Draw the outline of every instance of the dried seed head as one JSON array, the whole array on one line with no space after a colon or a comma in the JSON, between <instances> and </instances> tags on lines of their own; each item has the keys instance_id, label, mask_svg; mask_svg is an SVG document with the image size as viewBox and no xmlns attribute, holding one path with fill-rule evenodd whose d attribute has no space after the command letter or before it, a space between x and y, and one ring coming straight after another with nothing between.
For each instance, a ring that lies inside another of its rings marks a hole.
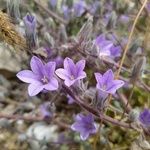
<instances>
[{"instance_id":1,"label":"dried seed head","mask_svg":"<svg viewBox=\"0 0 150 150\"><path fill-rule=\"evenodd\" d=\"M0 12L0 41L1 39L4 43L5 42L10 45L16 50L26 50L27 48L26 41L16 30L14 25L12 24L10 19L9 16L1 11Z\"/></svg>"}]
</instances>

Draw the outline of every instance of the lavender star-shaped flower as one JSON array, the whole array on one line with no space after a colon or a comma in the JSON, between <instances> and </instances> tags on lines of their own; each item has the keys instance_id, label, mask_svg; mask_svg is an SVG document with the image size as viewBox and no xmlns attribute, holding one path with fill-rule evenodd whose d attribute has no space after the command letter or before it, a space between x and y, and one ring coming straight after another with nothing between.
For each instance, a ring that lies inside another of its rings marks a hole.
<instances>
[{"instance_id":1,"label":"lavender star-shaped flower","mask_svg":"<svg viewBox=\"0 0 150 150\"><path fill-rule=\"evenodd\" d=\"M24 82L29 83L28 90L28 92L30 96L34 96L38 94L39 93L44 90L53 91L58 89L58 82L54 76L55 66L56 68L56 63L54 62L48 62L47 64L43 64L41 60L38 57L34 56L33 56L30 63L31 69L32 70L26 70L20 71L17 75L17 76L20 80Z\"/></svg>"},{"instance_id":2,"label":"lavender star-shaped flower","mask_svg":"<svg viewBox=\"0 0 150 150\"><path fill-rule=\"evenodd\" d=\"M150 109L145 109L140 113L139 118L139 120L142 125L147 128L150 128Z\"/></svg>"},{"instance_id":3,"label":"lavender star-shaped flower","mask_svg":"<svg viewBox=\"0 0 150 150\"><path fill-rule=\"evenodd\" d=\"M59 77L64 80L65 80L64 82L66 86L70 87L72 85L77 81L86 77L86 73L82 70L85 68L85 60L81 60L79 61L75 64L72 59L71 59L67 57L66 59L65 57L64 64L64 69L62 68L56 70L55 72L57 75Z\"/></svg>"},{"instance_id":4,"label":"lavender star-shaped flower","mask_svg":"<svg viewBox=\"0 0 150 150\"><path fill-rule=\"evenodd\" d=\"M99 52L99 56L110 56L111 54L110 50L113 45L113 43L109 40L106 39L104 34L100 34L95 40L94 43L98 48Z\"/></svg>"},{"instance_id":5,"label":"lavender star-shaped flower","mask_svg":"<svg viewBox=\"0 0 150 150\"><path fill-rule=\"evenodd\" d=\"M94 121L93 115L91 114L86 115L86 116L82 114L78 114L75 118L75 123L71 125L71 129L74 131L80 132L80 136L82 140L86 140L89 136L91 134L92 134L96 133L98 128L95 122Z\"/></svg>"},{"instance_id":6,"label":"lavender star-shaped flower","mask_svg":"<svg viewBox=\"0 0 150 150\"><path fill-rule=\"evenodd\" d=\"M95 73L95 77L97 82L97 86L96 84L97 89L104 93L109 94L115 94L117 89L118 89L124 85L124 81L120 80L114 80L114 75L111 69L108 70L108 71L103 74L103 75L99 73Z\"/></svg>"}]
</instances>

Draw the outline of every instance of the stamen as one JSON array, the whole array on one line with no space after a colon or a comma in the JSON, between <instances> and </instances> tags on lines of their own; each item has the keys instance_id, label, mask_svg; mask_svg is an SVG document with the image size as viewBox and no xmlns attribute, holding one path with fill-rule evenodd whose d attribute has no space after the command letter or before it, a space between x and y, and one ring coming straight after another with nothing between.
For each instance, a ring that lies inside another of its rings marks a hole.
<instances>
[{"instance_id":1,"label":"stamen","mask_svg":"<svg viewBox=\"0 0 150 150\"><path fill-rule=\"evenodd\" d=\"M47 77L45 76L41 79L43 83L48 83L49 82Z\"/></svg>"},{"instance_id":2,"label":"stamen","mask_svg":"<svg viewBox=\"0 0 150 150\"><path fill-rule=\"evenodd\" d=\"M71 75L70 78L72 80L74 80L75 79L73 75Z\"/></svg>"}]
</instances>

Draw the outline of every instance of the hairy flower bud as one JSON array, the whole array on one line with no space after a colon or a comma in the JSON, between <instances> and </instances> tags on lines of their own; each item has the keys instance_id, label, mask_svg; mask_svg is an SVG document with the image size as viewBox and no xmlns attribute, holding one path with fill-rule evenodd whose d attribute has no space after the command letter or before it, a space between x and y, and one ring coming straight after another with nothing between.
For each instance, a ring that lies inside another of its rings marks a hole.
<instances>
[{"instance_id":1,"label":"hairy flower bud","mask_svg":"<svg viewBox=\"0 0 150 150\"><path fill-rule=\"evenodd\" d=\"M135 63L133 68L130 81L133 83L135 83L141 76L144 70L146 63L146 58L147 57L143 56L139 58L138 59Z\"/></svg>"},{"instance_id":2,"label":"hairy flower bud","mask_svg":"<svg viewBox=\"0 0 150 150\"><path fill-rule=\"evenodd\" d=\"M35 48L37 45L36 29L36 18L32 15L28 13L23 19L25 27L25 30L27 43L30 49L33 48Z\"/></svg>"},{"instance_id":3,"label":"hairy flower bud","mask_svg":"<svg viewBox=\"0 0 150 150\"><path fill-rule=\"evenodd\" d=\"M88 41L90 37L93 30L93 17L90 17L87 21L82 27L79 32L77 36L78 41L80 42L84 41Z\"/></svg>"},{"instance_id":4,"label":"hairy flower bud","mask_svg":"<svg viewBox=\"0 0 150 150\"><path fill-rule=\"evenodd\" d=\"M17 22L20 17L20 12L19 8L20 4L20 0L7 0L7 13L13 18L14 18Z\"/></svg>"},{"instance_id":5,"label":"hairy flower bud","mask_svg":"<svg viewBox=\"0 0 150 150\"><path fill-rule=\"evenodd\" d=\"M49 45L49 46L54 47L55 43L55 42L52 36L47 32L44 34L44 38Z\"/></svg>"},{"instance_id":6,"label":"hairy flower bud","mask_svg":"<svg viewBox=\"0 0 150 150\"><path fill-rule=\"evenodd\" d=\"M131 110L131 112L129 114L129 120L132 122L136 122L138 119L139 115L139 111L135 109Z\"/></svg>"}]
</instances>

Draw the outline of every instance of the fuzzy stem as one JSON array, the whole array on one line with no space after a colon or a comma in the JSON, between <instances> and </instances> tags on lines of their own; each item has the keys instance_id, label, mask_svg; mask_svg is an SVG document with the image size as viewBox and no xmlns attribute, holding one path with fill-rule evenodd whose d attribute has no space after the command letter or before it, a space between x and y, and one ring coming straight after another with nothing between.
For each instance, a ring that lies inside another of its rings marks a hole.
<instances>
[{"instance_id":1,"label":"fuzzy stem","mask_svg":"<svg viewBox=\"0 0 150 150\"><path fill-rule=\"evenodd\" d=\"M132 125L127 123L121 122L118 120L112 118L103 114L98 112L98 111L93 108L92 108L88 105L83 102L85 101L83 101L72 92L68 87L63 84L62 87L66 92L67 93L75 100L75 102L87 111L91 113L97 117L101 120L104 120L102 121L109 123L107 122L114 124L114 125L126 128L133 129L133 127L131 126Z\"/></svg>"}]
</instances>

